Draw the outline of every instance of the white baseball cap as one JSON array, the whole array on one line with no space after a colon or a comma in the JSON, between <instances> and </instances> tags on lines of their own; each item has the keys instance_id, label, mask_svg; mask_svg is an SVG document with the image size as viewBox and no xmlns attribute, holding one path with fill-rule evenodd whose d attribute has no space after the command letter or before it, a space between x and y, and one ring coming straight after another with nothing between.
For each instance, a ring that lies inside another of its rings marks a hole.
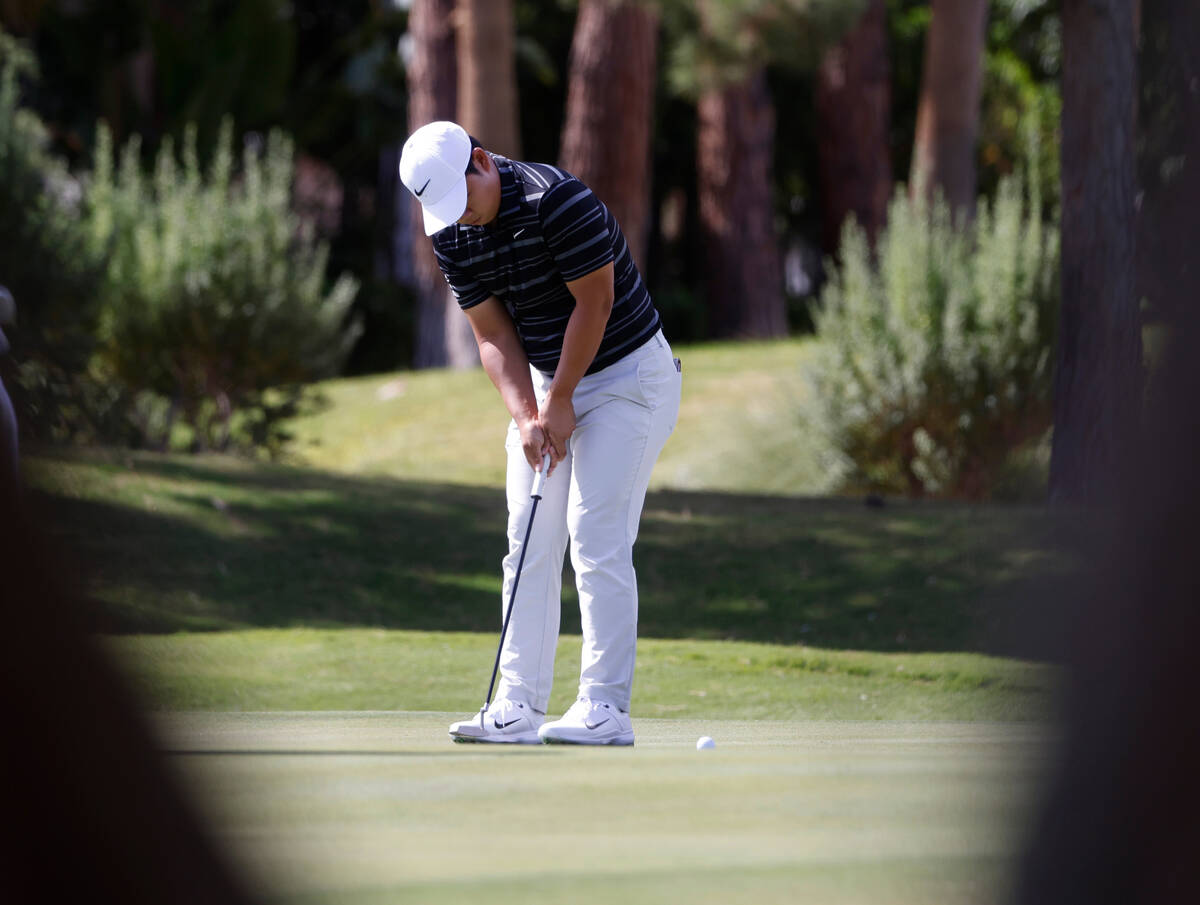
<instances>
[{"instance_id":1,"label":"white baseball cap","mask_svg":"<svg viewBox=\"0 0 1200 905\"><path fill-rule=\"evenodd\" d=\"M467 200L467 188L465 173L470 159L472 147L468 133L456 123L445 121L436 121L423 126L410 135L403 147L399 168L400 177L405 186L422 203L425 233L431 235L457 222L466 210Z\"/></svg>"}]
</instances>

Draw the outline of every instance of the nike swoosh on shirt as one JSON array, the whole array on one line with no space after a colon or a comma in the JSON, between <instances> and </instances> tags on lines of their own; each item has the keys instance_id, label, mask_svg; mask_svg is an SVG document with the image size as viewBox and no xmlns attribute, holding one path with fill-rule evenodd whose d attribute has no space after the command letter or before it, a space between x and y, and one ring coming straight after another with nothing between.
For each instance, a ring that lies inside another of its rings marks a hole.
<instances>
[{"instance_id":1,"label":"nike swoosh on shirt","mask_svg":"<svg viewBox=\"0 0 1200 905\"><path fill-rule=\"evenodd\" d=\"M419 198L423 193L426 189L431 181L431 178L429 178L420 190L415 190L414 195Z\"/></svg>"},{"instance_id":2,"label":"nike swoosh on shirt","mask_svg":"<svg viewBox=\"0 0 1200 905\"><path fill-rule=\"evenodd\" d=\"M589 730L594 730L598 728L608 722L609 722L610 718L605 718L607 719L594 723L590 721L585 721L585 727Z\"/></svg>"},{"instance_id":3,"label":"nike swoosh on shirt","mask_svg":"<svg viewBox=\"0 0 1200 905\"><path fill-rule=\"evenodd\" d=\"M513 237L514 239L526 230L523 228L517 230L513 233Z\"/></svg>"}]
</instances>

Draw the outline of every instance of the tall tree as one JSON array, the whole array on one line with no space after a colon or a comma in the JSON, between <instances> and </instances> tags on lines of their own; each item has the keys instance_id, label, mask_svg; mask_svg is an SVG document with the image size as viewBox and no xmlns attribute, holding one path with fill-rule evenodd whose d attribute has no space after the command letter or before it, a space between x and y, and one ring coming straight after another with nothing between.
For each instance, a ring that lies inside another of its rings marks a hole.
<instances>
[{"instance_id":1,"label":"tall tree","mask_svg":"<svg viewBox=\"0 0 1200 905\"><path fill-rule=\"evenodd\" d=\"M1134 199L1134 148L1136 80L1135 0L1063 0L1062 225L1062 295L1055 377L1055 424L1050 474L1050 495L1054 501L1089 504L1109 501L1129 475L1131 446L1140 428L1141 368L1141 333L1135 284Z\"/></svg>"},{"instance_id":2,"label":"tall tree","mask_svg":"<svg viewBox=\"0 0 1200 905\"><path fill-rule=\"evenodd\" d=\"M453 19L455 0L413 0L409 16L409 31L412 41L412 52L408 66L408 120L410 132L431 121L455 119L457 104L457 68ZM452 295L437 265L429 239L425 236L420 205L408 196L403 200L410 212L409 236L411 240L416 301L414 367L443 367L450 362L447 340L448 327L459 313ZM401 185L398 190L408 195Z\"/></svg>"},{"instance_id":3,"label":"tall tree","mask_svg":"<svg viewBox=\"0 0 1200 905\"><path fill-rule=\"evenodd\" d=\"M587 183L615 214L637 263L644 266L650 220L651 149L658 42L658 15L653 9L631 0L580 0L571 52L568 97L560 154L560 165Z\"/></svg>"},{"instance_id":4,"label":"tall tree","mask_svg":"<svg viewBox=\"0 0 1200 905\"><path fill-rule=\"evenodd\" d=\"M456 28L458 95L456 120L488 149L509 157L520 157L520 146L515 61L515 23L512 0L457 0L454 15ZM449 363L453 368L471 367L478 364L478 351L468 320L453 310L446 322L446 345Z\"/></svg>"},{"instance_id":5,"label":"tall tree","mask_svg":"<svg viewBox=\"0 0 1200 905\"><path fill-rule=\"evenodd\" d=\"M979 127L984 35L987 13L987 0L932 0L932 17L926 37L924 61L909 190L930 193L940 190L954 211L973 216L976 193L976 145Z\"/></svg>"},{"instance_id":6,"label":"tall tree","mask_svg":"<svg viewBox=\"0 0 1200 905\"><path fill-rule=\"evenodd\" d=\"M458 48L458 121L488 149L513 158L521 156L515 62L515 23L512 0L458 0L455 14Z\"/></svg>"},{"instance_id":7,"label":"tall tree","mask_svg":"<svg viewBox=\"0 0 1200 905\"><path fill-rule=\"evenodd\" d=\"M658 0L673 43L669 76L673 89L697 99L697 188L703 271L698 275L707 297L710 332L720 336L777 336L786 333L787 323L774 195L775 105L765 75L768 62L807 72L813 71L826 51L856 23L866 6L866 0Z\"/></svg>"},{"instance_id":8,"label":"tall tree","mask_svg":"<svg viewBox=\"0 0 1200 905\"><path fill-rule=\"evenodd\" d=\"M718 336L768 337L786 335L787 326L778 240L774 223L772 164L774 149L775 111L762 66L737 83L706 90L700 97L697 112L697 168L699 208L711 329Z\"/></svg>"},{"instance_id":9,"label":"tall tree","mask_svg":"<svg viewBox=\"0 0 1200 905\"><path fill-rule=\"evenodd\" d=\"M816 104L819 127L819 155L821 179L822 245L827 254L836 252L843 223L850 214L863 226L872 242L886 223L887 206L892 192L892 172L889 139L891 112L891 77L887 41L887 12L885 0L872 0L858 24L839 43L826 52L818 72Z\"/></svg>"}]
</instances>

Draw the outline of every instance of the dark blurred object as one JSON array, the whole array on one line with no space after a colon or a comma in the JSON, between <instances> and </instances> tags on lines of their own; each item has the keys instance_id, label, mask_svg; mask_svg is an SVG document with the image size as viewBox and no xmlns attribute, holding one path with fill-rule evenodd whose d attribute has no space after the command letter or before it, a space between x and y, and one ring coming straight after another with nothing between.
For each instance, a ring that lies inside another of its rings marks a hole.
<instances>
[{"instance_id":1,"label":"dark blurred object","mask_svg":"<svg viewBox=\"0 0 1200 905\"><path fill-rule=\"evenodd\" d=\"M1135 175L1137 67L1134 0L1062 0L1061 223L1061 295L1054 363L1054 425L1048 487L1051 503L1111 507L1122 486L1138 479L1134 462L1142 386L1142 348L1136 278L1135 224L1137 200Z\"/></svg>"},{"instance_id":2,"label":"dark blurred object","mask_svg":"<svg viewBox=\"0 0 1200 905\"><path fill-rule=\"evenodd\" d=\"M0 752L0 811L4 816L0 839L0 900L13 903L115 903L144 905L235 905L254 901L206 834L155 744L152 733L133 698L92 637L85 632L86 615L76 590L65 582L74 564L50 551L28 505L11 482L0 482L0 563L6 624L0 643L0 704L5 715L5 739Z\"/></svg>"},{"instance_id":3,"label":"dark blurred object","mask_svg":"<svg viewBox=\"0 0 1200 905\"><path fill-rule=\"evenodd\" d=\"M1192 859L1200 849L1200 680L1194 648L1200 635L1200 576L1195 561L1200 545L1200 410L1194 398L1200 379L1198 288L1191 242L1175 240L1200 233L1200 92L1195 61L1200 50L1200 6L1192 0L1144 0L1144 54L1151 49L1157 57L1142 60L1143 89L1149 68L1157 80L1153 96L1142 95L1142 147L1170 147L1180 166L1169 183L1144 182L1138 254L1140 267L1153 266L1159 309L1174 313L1143 416L1142 442L1135 459L1136 485L1123 486L1093 557L1093 580L1080 590L1065 705L1062 746L1028 848L1018 885L1018 902L1093 905L1200 901L1200 882Z\"/></svg>"},{"instance_id":4,"label":"dark blurred object","mask_svg":"<svg viewBox=\"0 0 1200 905\"><path fill-rule=\"evenodd\" d=\"M3 382L3 361L9 350L9 345L2 327L15 321L16 313L13 297L6 287L0 285L0 481L16 481L18 473L18 428L12 404Z\"/></svg>"}]
</instances>

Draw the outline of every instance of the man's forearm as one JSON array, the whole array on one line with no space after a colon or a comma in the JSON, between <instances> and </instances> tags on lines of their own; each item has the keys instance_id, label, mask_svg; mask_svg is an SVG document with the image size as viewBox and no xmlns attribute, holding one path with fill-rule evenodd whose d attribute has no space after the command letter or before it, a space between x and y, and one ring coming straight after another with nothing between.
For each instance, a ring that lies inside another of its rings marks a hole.
<instances>
[{"instance_id":1,"label":"man's forearm","mask_svg":"<svg viewBox=\"0 0 1200 905\"><path fill-rule=\"evenodd\" d=\"M566 327L560 359L548 391L549 397L570 400L577 385L593 362L601 344L613 304L613 264L608 265L568 285L577 302Z\"/></svg>"},{"instance_id":2,"label":"man's forearm","mask_svg":"<svg viewBox=\"0 0 1200 905\"><path fill-rule=\"evenodd\" d=\"M500 394L506 408L519 426L523 427L537 418L538 409L527 357L510 315L499 300L494 296L466 311L479 349L481 364Z\"/></svg>"},{"instance_id":3,"label":"man's forearm","mask_svg":"<svg viewBox=\"0 0 1200 905\"><path fill-rule=\"evenodd\" d=\"M507 410L519 426L537 418L538 407L527 360L524 350L515 336L511 338L501 338L497 340L481 339L479 345L481 365L497 389Z\"/></svg>"},{"instance_id":4,"label":"man's forearm","mask_svg":"<svg viewBox=\"0 0 1200 905\"><path fill-rule=\"evenodd\" d=\"M594 360L602 340L608 317L608 311L576 306L566 327L560 359L548 392L552 396L561 396L570 400L576 387Z\"/></svg>"}]
</instances>

